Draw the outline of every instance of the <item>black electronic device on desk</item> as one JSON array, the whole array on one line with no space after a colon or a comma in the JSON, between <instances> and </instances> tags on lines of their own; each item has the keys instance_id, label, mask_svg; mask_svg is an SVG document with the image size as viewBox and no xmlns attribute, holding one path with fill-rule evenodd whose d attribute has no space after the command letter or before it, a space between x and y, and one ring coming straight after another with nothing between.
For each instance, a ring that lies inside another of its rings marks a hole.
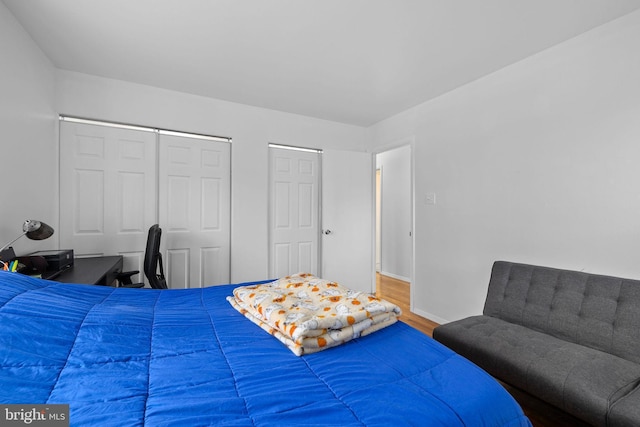
<instances>
[{"instance_id":1,"label":"black electronic device on desk","mask_svg":"<svg viewBox=\"0 0 640 427\"><path fill-rule=\"evenodd\" d=\"M65 270L73 266L74 260L74 253L73 249L63 249L59 250L45 250L32 253L28 256L33 257L43 257L47 263L46 273L55 274Z\"/></svg>"}]
</instances>

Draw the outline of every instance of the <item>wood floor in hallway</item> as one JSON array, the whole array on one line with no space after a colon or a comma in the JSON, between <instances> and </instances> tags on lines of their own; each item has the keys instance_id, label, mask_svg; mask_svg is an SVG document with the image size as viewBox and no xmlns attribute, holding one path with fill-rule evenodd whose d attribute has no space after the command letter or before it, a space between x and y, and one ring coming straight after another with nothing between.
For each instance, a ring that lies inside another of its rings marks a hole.
<instances>
[{"instance_id":1,"label":"wood floor in hallway","mask_svg":"<svg viewBox=\"0 0 640 427\"><path fill-rule=\"evenodd\" d=\"M412 313L410 309L410 286L408 282L389 277L378 273L376 284L376 295L399 306L402 311L400 320L410 325L428 335L432 337L432 331L438 324L430 320Z\"/></svg>"}]
</instances>

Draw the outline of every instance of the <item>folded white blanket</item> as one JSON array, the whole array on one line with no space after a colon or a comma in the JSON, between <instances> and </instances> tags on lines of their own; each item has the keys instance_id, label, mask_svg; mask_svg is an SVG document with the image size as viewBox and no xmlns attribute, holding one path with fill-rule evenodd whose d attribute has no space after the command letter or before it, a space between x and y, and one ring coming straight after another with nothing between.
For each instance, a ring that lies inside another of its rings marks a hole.
<instances>
[{"instance_id":1,"label":"folded white blanket","mask_svg":"<svg viewBox=\"0 0 640 427\"><path fill-rule=\"evenodd\" d=\"M234 308L289 347L297 355L308 354L339 345L352 339L366 335L395 323L401 312L397 306L367 293L357 292L333 282L321 279L310 274L303 273L286 277L267 284L247 286L234 289L233 296L226 298Z\"/></svg>"}]
</instances>

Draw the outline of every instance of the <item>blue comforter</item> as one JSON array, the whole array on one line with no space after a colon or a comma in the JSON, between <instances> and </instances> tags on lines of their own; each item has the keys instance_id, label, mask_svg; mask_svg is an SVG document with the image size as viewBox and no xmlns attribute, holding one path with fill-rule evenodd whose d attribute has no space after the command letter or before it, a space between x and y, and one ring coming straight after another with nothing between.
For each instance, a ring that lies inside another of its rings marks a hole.
<instances>
[{"instance_id":1,"label":"blue comforter","mask_svg":"<svg viewBox=\"0 0 640 427\"><path fill-rule=\"evenodd\" d=\"M174 425L283 426L306 425L335 426L389 425L446 426L531 426L512 397L484 371L416 330L400 322L374 334L319 353L297 357L282 344L234 310L224 298L232 293L233 285L186 290L129 289L55 283L0 271L0 403L70 403L70 425L147 426Z\"/></svg>"}]
</instances>

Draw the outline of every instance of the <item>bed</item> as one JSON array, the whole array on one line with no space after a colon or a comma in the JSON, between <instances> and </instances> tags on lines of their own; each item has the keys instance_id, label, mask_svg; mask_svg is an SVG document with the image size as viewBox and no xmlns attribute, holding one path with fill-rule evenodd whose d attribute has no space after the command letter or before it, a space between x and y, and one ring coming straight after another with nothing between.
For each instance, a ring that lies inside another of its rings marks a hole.
<instances>
[{"instance_id":1,"label":"bed","mask_svg":"<svg viewBox=\"0 0 640 427\"><path fill-rule=\"evenodd\" d=\"M514 399L483 370L401 321L364 337L318 353L296 356L279 341L237 312L226 299L238 284L186 290L131 289L55 283L0 270L0 404L70 404L70 425L145 426L177 425L272 426L316 425L321 426L531 426Z\"/></svg>"}]
</instances>

